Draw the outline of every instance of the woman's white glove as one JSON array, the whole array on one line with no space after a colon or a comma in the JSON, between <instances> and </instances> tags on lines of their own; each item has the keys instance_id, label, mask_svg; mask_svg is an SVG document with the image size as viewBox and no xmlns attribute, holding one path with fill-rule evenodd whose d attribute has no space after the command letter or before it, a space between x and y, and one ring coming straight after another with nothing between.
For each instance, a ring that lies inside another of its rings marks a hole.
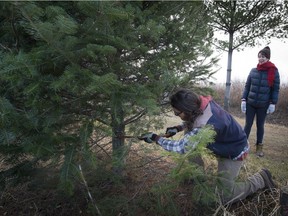
<instances>
[{"instance_id":1,"label":"woman's white glove","mask_svg":"<svg viewBox=\"0 0 288 216\"><path fill-rule=\"evenodd\" d=\"M267 110L267 114L272 114L275 110L275 104L270 104Z\"/></svg>"},{"instance_id":2,"label":"woman's white glove","mask_svg":"<svg viewBox=\"0 0 288 216\"><path fill-rule=\"evenodd\" d=\"M241 104L241 109L242 113L246 113L246 101L242 101Z\"/></svg>"}]
</instances>

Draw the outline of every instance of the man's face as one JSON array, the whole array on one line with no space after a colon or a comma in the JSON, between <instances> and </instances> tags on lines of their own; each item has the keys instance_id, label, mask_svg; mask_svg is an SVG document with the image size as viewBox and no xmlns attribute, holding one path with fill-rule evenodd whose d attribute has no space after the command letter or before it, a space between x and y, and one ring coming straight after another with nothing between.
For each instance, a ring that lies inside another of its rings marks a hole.
<instances>
[{"instance_id":1,"label":"man's face","mask_svg":"<svg viewBox=\"0 0 288 216\"><path fill-rule=\"evenodd\" d=\"M268 60L263 54L259 53L258 56L258 63L261 64L262 64L268 61Z\"/></svg>"}]
</instances>

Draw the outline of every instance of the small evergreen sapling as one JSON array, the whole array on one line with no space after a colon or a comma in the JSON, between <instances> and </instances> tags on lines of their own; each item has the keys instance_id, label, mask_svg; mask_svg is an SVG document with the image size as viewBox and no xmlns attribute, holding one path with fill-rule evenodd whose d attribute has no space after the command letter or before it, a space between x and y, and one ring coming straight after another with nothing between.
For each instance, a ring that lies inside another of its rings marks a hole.
<instances>
[{"instance_id":1,"label":"small evergreen sapling","mask_svg":"<svg viewBox=\"0 0 288 216\"><path fill-rule=\"evenodd\" d=\"M193 185L192 200L198 202L202 204L207 205L217 201L217 193L214 192L220 186L217 175L212 170L207 168L206 166L202 166L194 162L200 160L208 163L214 160L216 158L211 151L207 147L208 144L214 141L214 138L216 134L215 130L210 126L205 126L194 136L190 138L191 145L187 146L187 151L184 155L175 153L171 153L175 162L177 163L176 167L172 170L170 174L172 178L176 180L179 184L183 183L185 184L187 183Z\"/></svg>"}]
</instances>

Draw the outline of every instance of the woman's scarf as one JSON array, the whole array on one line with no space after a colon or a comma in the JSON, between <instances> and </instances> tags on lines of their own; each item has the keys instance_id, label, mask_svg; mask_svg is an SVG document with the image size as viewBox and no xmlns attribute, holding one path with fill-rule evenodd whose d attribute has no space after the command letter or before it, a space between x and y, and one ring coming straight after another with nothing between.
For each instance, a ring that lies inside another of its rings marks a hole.
<instances>
[{"instance_id":1,"label":"woman's scarf","mask_svg":"<svg viewBox=\"0 0 288 216\"><path fill-rule=\"evenodd\" d=\"M268 73L267 80L268 78L268 84L271 88L273 86L275 77L275 70L277 69L275 65L272 62L268 61L262 64L257 64L257 70L260 71L267 71Z\"/></svg>"}]
</instances>

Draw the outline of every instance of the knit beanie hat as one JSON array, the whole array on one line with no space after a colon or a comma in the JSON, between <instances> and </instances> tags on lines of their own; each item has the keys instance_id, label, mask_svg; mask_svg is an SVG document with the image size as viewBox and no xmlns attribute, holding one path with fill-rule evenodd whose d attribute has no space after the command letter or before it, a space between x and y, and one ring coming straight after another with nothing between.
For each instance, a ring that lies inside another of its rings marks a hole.
<instances>
[{"instance_id":1,"label":"knit beanie hat","mask_svg":"<svg viewBox=\"0 0 288 216\"><path fill-rule=\"evenodd\" d=\"M271 51L270 52L270 48L271 47L267 46L265 47L261 50L259 51L258 56L259 54L260 53L266 57L268 59L270 59Z\"/></svg>"}]
</instances>

